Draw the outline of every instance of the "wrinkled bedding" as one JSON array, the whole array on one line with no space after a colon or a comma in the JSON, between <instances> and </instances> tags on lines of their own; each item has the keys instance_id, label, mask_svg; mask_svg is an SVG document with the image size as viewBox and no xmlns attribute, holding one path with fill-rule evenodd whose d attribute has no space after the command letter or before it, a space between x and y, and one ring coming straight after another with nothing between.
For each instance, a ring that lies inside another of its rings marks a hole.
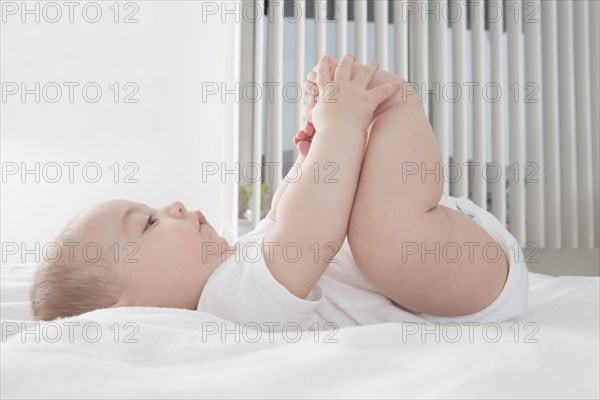
<instances>
[{"instance_id":1,"label":"wrinkled bedding","mask_svg":"<svg viewBox=\"0 0 600 400\"><path fill-rule=\"evenodd\" d=\"M400 398L596 398L600 397L599 364L600 281L598 277L550 276L530 272L530 298L527 312L520 321L474 325L444 324L391 323L336 329L299 331L292 326L284 332L262 331L251 325L237 325L202 312L172 309L131 307L99 310L75 317L44 323L32 321L27 296L35 265L25 264L1 266L1 398L216 398L249 397L287 398L291 397Z\"/></svg>"}]
</instances>

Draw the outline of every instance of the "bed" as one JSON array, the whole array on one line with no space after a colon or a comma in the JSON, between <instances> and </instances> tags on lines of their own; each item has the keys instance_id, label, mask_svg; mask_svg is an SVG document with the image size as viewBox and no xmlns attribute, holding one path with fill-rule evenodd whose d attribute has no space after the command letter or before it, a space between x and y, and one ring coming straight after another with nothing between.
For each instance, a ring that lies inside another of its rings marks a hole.
<instances>
[{"instance_id":1,"label":"bed","mask_svg":"<svg viewBox=\"0 0 600 400\"><path fill-rule=\"evenodd\" d=\"M1 349L1 398L227 398L238 397L297 398L301 397L390 398L596 398L600 397L599 308L600 277L552 276L530 272L530 302L525 316L519 321L480 325L391 323L337 329L299 331L292 327L284 332L263 332L252 326L240 326L205 313L184 310L136 307L94 311L77 317L42 323L31 321L27 295L35 268L34 264L11 264L0 267L2 336Z\"/></svg>"}]
</instances>

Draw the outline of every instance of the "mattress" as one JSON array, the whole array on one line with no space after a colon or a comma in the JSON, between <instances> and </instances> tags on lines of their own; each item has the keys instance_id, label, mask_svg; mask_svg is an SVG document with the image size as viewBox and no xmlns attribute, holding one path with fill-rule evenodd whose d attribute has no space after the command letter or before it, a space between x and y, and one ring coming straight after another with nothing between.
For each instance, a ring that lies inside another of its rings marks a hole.
<instances>
[{"instance_id":1,"label":"mattress","mask_svg":"<svg viewBox=\"0 0 600 400\"><path fill-rule=\"evenodd\" d=\"M484 324L385 323L365 326L299 331L291 324L284 332L264 331L255 326L235 324L202 312L174 309L133 307L98 310L75 317L44 323L32 321L27 298L35 264L4 265L0 268L2 341L1 346L1 398L265 398L332 397L359 398L600 398L599 277L551 276L530 272L530 298L527 311L519 321Z\"/></svg>"}]
</instances>

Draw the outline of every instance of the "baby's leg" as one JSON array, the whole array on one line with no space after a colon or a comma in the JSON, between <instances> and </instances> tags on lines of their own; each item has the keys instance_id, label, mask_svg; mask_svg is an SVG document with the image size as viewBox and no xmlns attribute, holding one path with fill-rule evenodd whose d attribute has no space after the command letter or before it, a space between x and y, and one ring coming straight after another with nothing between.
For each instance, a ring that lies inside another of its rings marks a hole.
<instances>
[{"instance_id":1,"label":"baby's leg","mask_svg":"<svg viewBox=\"0 0 600 400\"><path fill-rule=\"evenodd\" d=\"M479 225L458 211L439 205L443 187L441 158L435 138L419 97L404 89L387 101L377 112L372 126L348 228L348 242L357 264L368 280L382 293L405 308L417 312L440 315L455 316L471 314L485 308L498 296L504 285L507 275L508 257L495 246L501 254L496 258L493 251L482 252L483 247L494 241ZM402 79L384 71L379 71L370 86L392 81L404 82ZM425 169L431 173L422 174Z\"/></svg>"}]
</instances>

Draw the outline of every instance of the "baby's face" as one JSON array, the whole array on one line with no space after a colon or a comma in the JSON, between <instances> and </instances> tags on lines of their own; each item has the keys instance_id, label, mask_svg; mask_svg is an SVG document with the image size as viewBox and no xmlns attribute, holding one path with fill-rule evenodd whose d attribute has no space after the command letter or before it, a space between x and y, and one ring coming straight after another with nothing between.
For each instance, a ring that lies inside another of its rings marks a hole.
<instances>
[{"instance_id":1,"label":"baby's face","mask_svg":"<svg viewBox=\"0 0 600 400\"><path fill-rule=\"evenodd\" d=\"M215 268L231 255L232 248L223 237L219 236L212 226L199 211L189 213L181 202L172 203L163 208L155 209L143 204L122 200L113 200L94 205L83 210L76 219L76 229L83 241L99 243L103 251L108 251L116 269L125 284L125 289L120 299L115 306L150 306L195 309L204 285Z\"/></svg>"}]
</instances>

